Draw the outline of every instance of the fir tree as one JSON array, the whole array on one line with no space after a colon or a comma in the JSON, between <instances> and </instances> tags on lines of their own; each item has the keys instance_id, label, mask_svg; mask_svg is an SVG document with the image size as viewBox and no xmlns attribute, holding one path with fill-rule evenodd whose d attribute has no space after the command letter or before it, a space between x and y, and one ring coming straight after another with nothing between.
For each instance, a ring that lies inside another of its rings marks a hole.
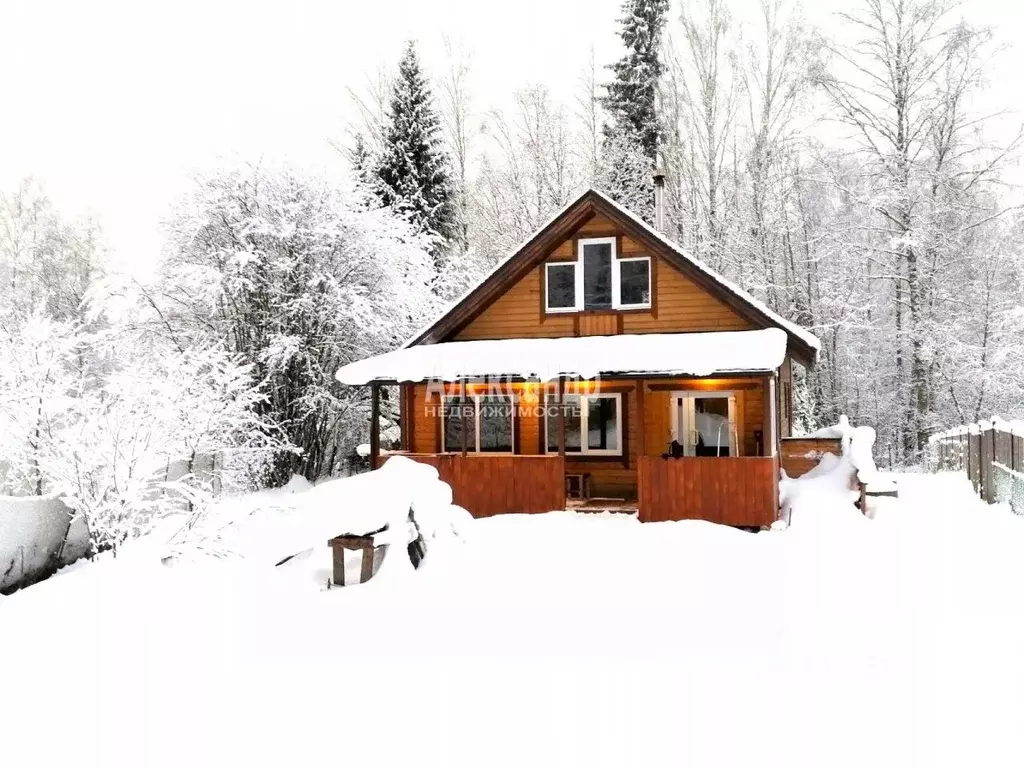
<instances>
[{"instance_id":1,"label":"fir tree","mask_svg":"<svg viewBox=\"0 0 1024 768\"><path fill-rule=\"evenodd\" d=\"M414 43L409 41L399 65L398 76L395 81L388 123L385 130L383 153L377 168L378 191L384 204L404 211L418 228L437 235L446 240L453 235L455 226L454 188L449 158L444 149L439 116L434 106L429 85L421 69Z\"/></svg>"},{"instance_id":2,"label":"fir tree","mask_svg":"<svg viewBox=\"0 0 1024 768\"><path fill-rule=\"evenodd\" d=\"M375 160L361 133L355 135L355 144L348 152L350 163L354 177L365 189L377 191L379 184Z\"/></svg>"},{"instance_id":3,"label":"fir tree","mask_svg":"<svg viewBox=\"0 0 1024 768\"><path fill-rule=\"evenodd\" d=\"M606 136L628 136L638 143L645 155L655 161L660 130L656 104L658 83L664 71L664 66L660 59L661 36L666 22L669 0L625 0L623 7L622 27L619 34L627 50L622 58L610 66L615 75L613 81L607 85L607 95L602 101L612 120L612 124L605 127Z\"/></svg>"},{"instance_id":4,"label":"fir tree","mask_svg":"<svg viewBox=\"0 0 1024 768\"><path fill-rule=\"evenodd\" d=\"M656 104L657 85L665 69L658 55L670 0L625 0L619 34L626 48L625 56L610 66L615 78L606 86L607 94L601 101L611 120L604 127L603 154L595 182L615 199L648 221L654 221L652 173L657 159L660 128Z\"/></svg>"}]
</instances>

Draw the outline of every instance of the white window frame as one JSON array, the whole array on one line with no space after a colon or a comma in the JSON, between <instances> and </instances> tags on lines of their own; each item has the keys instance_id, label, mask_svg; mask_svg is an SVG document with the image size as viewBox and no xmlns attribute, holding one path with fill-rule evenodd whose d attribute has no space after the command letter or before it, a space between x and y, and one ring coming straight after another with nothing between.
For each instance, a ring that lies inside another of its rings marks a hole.
<instances>
[{"instance_id":1,"label":"white window frame","mask_svg":"<svg viewBox=\"0 0 1024 768\"><path fill-rule=\"evenodd\" d=\"M515 455L516 435L516 396L492 392L480 394L467 394L466 399L474 402L475 446L467 446L467 451L479 455ZM480 417L481 413L480 402L484 397L495 397L506 397L510 399L512 411L510 415L511 423L511 450L507 452L503 451L480 451ZM446 421L447 405L449 401L459 399L460 395L449 395L445 394L442 399L441 422L441 433L442 453L454 452L461 453L462 449L461 443L451 451L446 444Z\"/></svg>"},{"instance_id":2,"label":"white window frame","mask_svg":"<svg viewBox=\"0 0 1024 768\"><path fill-rule=\"evenodd\" d=\"M617 238L613 237L579 239L577 257L574 261L550 261L545 263L544 305L546 314L560 314L586 311L584 286L586 246L606 244L611 245L612 293L612 306L606 310L591 310L595 311L608 311L642 309L652 308L653 290L653 265L651 256L642 256L619 258L617 251ZM621 264L625 262L636 262L645 261L648 265L648 293L649 299L646 303L626 304L621 302ZM549 301L550 269L572 267L574 271L575 294L573 307L550 307Z\"/></svg>"},{"instance_id":3,"label":"white window frame","mask_svg":"<svg viewBox=\"0 0 1024 768\"><path fill-rule=\"evenodd\" d=\"M697 398L712 399L710 398L727 399L727 409L729 428L728 438L730 451L728 456L735 457L742 455L742 441L739 432L739 403L736 390L676 390L671 392L669 405L670 409L669 419L671 427L671 439L684 446L684 455L693 457L696 440L690 441L690 436L680 433L680 425L678 409L680 399L692 401ZM693 407L692 403L688 406L684 405L684 408ZM691 431L696 428L691 426Z\"/></svg>"},{"instance_id":4,"label":"white window frame","mask_svg":"<svg viewBox=\"0 0 1024 768\"><path fill-rule=\"evenodd\" d=\"M652 273L651 256L640 256L617 259L613 268L612 279L613 309L649 309L652 305L651 300L653 296ZM621 302L621 265L624 263L645 261L648 265L648 301L639 303L627 304Z\"/></svg>"},{"instance_id":5,"label":"white window frame","mask_svg":"<svg viewBox=\"0 0 1024 768\"><path fill-rule=\"evenodd\" d=\"M621 457L623 453L623 422L624 418L621 393L580 393L571 392L563 394L563 398L567 396L580 397L581 447L579 452L566 452L568 456L608 456ZM588 445L589 431L589 409L587 400L600 398L616 399L616 449L590 449ZM558 448L551 449L549 430L552 418L557 420L557 416L550 414L549 409L554 403L554 395L549 393L545 395L545 407L544 422L545 428L544 443L545 453L558 453Z\"/></svg>"},{"instance_id":6,"label":"white window frame","mask_svg":"<svg viewBox=\"0 0 1024 768\"><path fill-rule=\"evenodd\" d=\"M612 306L609 310L601 309L590 311L609 311L615 307L615 289L617 266L616 237L602 237L600 238L590 238L578 240L577 266L576 277L576 305L579 311L587 311L585 304L585 292L584 288L586 245L610 245L611 257L612 287Z\"/></svg>"},{"instance_id":7,"label":"white window frame","mask_svg":"<svg viewBox=\"0 0 1024 768\"><path fill-rule=\"evenodd\" d=\"M580 295L579 269L576 261L554 261L545 263L545 282L544 289L545 313L549 314L570 313L579 311L580 301L581 293ZM570 307L553 307L549 306L549 299L550 271L553 267L557 268L564 267L571 267L574 271L574 304Z\"/></svg>"}]
</instances>

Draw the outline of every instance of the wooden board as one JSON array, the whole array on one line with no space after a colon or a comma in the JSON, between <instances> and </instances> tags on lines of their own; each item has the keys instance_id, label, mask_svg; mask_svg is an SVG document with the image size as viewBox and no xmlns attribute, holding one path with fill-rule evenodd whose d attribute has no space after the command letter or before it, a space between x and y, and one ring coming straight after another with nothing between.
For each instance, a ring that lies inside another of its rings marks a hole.
<instances>
[{"instance_id":1,"label":"wooden board","mask_svg":"<svg viewBox=\"0 0 1024 768\"><path fill-rule=\"evenodd\" d=\"M841 456L842 451L840 438L820 438L800 437L798 438L783 438L781 442L781 462L782 468L790 478L799 477L818 465L824 453L831 453L837 456Z\"/></svg>"},{"instance_id":2,"label":"wooden board","mask_svg":"<svg viewBox=\"0 0 1024 768\"><path fill-rule=\"evenodd\" d=\"M754 527L770 526L778 517L778 460L773 457L734 457L726 458L692 457L673 459L642 457L640 461L640 484L639 515L642 522L700 519L731 526Z\"/></svg>"},{"instance_id":3,"label":"wooden board","mask_svg":"<svg viewBox=\"0 0 1024 768\"><path fill-rule=\"evenodd\" d=\"M475 517L484 517L506 513L538 513L565 509L565 465L559 456L507 456L444 454L406 454L410 458L437 468L440 479L451 486L455 503L466 509Z\"/></svg>"}]
</instances>

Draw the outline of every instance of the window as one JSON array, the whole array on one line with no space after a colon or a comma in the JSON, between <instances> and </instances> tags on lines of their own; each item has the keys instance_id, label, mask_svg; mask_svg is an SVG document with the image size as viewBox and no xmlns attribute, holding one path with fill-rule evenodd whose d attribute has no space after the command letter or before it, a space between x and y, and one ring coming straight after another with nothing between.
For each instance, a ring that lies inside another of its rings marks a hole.
<instances>
[{"instance_id":1,"label":"window","mask_svg":"<svg viewBox=\"0 0 1024 768\"><path fill-rule=\"evenodd\" d=\"M546 264L546 312L553 313L576 310L576 262L557 262Z\"/></svg>"},{"instance_id":2,"label":"window","mask_svg":"<svg viewBox=\"0 0 1024 768\"><path fill-rule=\"evenodd\" d=\"M613 304L613 266L615 242L612 238L596 240L581 240L579 245L582 264L583 298L583 309L588 310L611 309Z\"/></svg>"},{"instance_id":3,"label":"window","mask_svg":"<svg viewBox=\"0 0 1024 768\"><path fill-rule=\"evenodd\" d=\"M650 257L616 258L616 238L595 238L578 240L579 256L576 262L550 262L545 265L545 312L552 313L625 309L643 309L651 307L652 285Z\"/></svg>"},{"instance_id":4,"label":"window","mask_svg":"<svg viewBox=\"0 0 1024 768\"><path fill-rule=\"evenodd\" d=\"M512 453L514 444L514 399L508 395L489 395L468 395L464 406L460 397L445 397L442 413L443 424L442 435L442 451L462 451L462 419L466 418L466 439L467 451L483 453Z\"/></svg>"},{"instance_id":5,"label":"window","mask_svg":"<svg viewBox=\"0 0 1024 768\"><path fill-rule=\"evenodd\" d=\"M621 259L617 263L617 272L618 278L614 293L616 300L616 308L646 308L651 306L651 266L650 257Z\"/></svg>"},{"instance_id":6,"label":"window","mask_svg":"<svg viewBox=\"0 0 1024 768\"><path fill-rule=\"evenodd\" d=\"M565 395L563 408L565 416L565 449L567 453L576 453L588 455L622 455L622 445L621 394ZM547 452L558 452L558 420L554 397L549 394L546 398L545 419Z\"/></svg>"}]
</instances>

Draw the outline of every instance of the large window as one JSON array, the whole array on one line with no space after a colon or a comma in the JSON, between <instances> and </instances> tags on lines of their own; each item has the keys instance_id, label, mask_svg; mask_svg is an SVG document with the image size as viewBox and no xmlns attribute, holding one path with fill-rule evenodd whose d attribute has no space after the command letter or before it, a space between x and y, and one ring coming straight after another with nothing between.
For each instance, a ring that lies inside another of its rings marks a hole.
<instances>
[{"instance_id":1,"label":"large window","mask_svg":"<svg viewBox=\"0 0 1024 768\"><path fill-rule=\"evenodd\" d=\"M564 395L563 408L565 423L565 452L589 455L612 455L617 456L622 454L622 440L621 395L616 393L595 395ZM558 422L556 402L552 395L548 395L545 402L546 446L548 452L559 452Z\"/></svg>"},{"instance_id":2,"label":"large window","mask_svg":"<svg viewBox=\"0 0 1024 768\"><path fill-rule=\"evenodd\" d=\"M489 453L512 453L514 444L514 402L512 397L507 395L469 395L464 402L460 397L445 397L442 413L442 450L448 452L462 451L462 419L466 420L466 444L468 452Z\"/></svg>"},{"instance_id":3,"label":"large window","mask_svg":"<svg viewBox=\"0 0 1024 768\"><path fill-rule=\"evenodd\" d=\"M617 258L615 238L579 239L579 254L577 262L551 262L545 265L545 308L548 313L650 308L652 292L651 259L646 257Z\"/></svg>"}]
</instances>

